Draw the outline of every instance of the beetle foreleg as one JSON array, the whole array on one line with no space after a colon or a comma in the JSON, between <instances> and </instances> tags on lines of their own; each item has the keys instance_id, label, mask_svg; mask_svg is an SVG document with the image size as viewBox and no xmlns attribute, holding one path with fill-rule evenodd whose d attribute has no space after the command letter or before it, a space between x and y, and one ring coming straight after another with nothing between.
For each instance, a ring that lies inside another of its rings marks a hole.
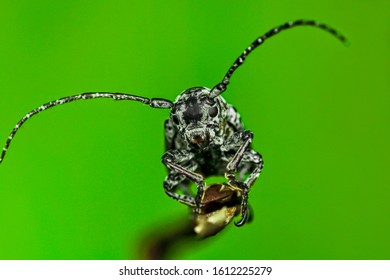
<instances>
[{"instance_id":1,"label":"beetle foreleg","mask_svg":"<svg viewBox=\"0 0 390 280\"><path fill-rule=\"evenodd\" d=\"M197 185L197 194L195 198L185 196L178 194L173 191L178 186L179 182L170 181L168 176L164 183L164 187L167 194L171 197L185 204L192 206L196 206L195 212L201 207L201 200L203 196L205 187L204 177L201 175L190 170L192 169L196 170L196 165L191 167L183 167L184 164L189 162L192 158L192 154L186 151L170 150L164 154L162 158L162 162L175 174L179 174L192 181Z\"/></svg>"},{"instance_id":2,"label":"beetle foreleg","mask_svg":"<svg viewBox=\"0 0 390 280\"><path fill-rule=\"evenodd\" d=\"M240 184L236 177L235 173L237 170L238 166L243 158L245 153L253 139L253 133L250 131L243 131L232 136L233 139L230 139L230 141L226 143L224 148L227 150L231 149L233 145L237 145L237 143L229 143L232 142L237 142L241 143L238 149L233 157L229 162L226 168L225 176L231 186L236 187Z\"/></svg>"},{"instance_id":3,"label":"beetle foreleg","mask_svg":"<svg viewBox=\"0 0 390 280\"><path fill-rule=\"evenodd\" d=\"M231 146L240 142L242 143L235 154L228 164L226 168L225 176L231 186L235 187L239 187L242 191L241 211L242 215L241 219L236 223L235 222L236 226L242 226L246 221L248 217L248 193L251 187L254 183L257 177L259 176L263 166L262 158L260 154L252 150L247 151L253 138L253 133L249 131L244 131L234 135L227 145L231 147ZM236 177L236 173L241 162L246 164L241 171L240 177L244 175L241 173L246 173L246 170L253 169L253 170L247 179L243 182L239 181ZM225 147L226 150L230 147Z\"/></svg>"},{"instance_id":4,"label":"beetle foreleg","mask_svg":"<svg viewBox=\"0 0 390 280\"><path fill-rule=\"evenodd\" d=\"M196 205L195 199L193 198L189 192L188 187L187 185L183 184L183 182L186 179L184 175L171 171L168 175L164 181L164 189L168 196L182 203L191 207L195 207ZM185 194L178 194L178 193L174 191L178 189L182 189Z\"/></svg>"}]
</instances>

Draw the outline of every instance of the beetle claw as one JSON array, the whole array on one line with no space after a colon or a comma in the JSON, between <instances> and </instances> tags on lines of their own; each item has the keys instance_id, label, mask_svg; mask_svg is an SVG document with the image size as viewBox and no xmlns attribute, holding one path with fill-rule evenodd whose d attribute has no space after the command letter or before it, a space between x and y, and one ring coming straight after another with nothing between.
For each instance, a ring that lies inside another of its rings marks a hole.
<instances>
[{"instance_id":1,"label":"beetle claw","mask_svg":"<svg viewBox=\"0 0 390 280\"><path fill-rule=\"evenodd\" d=\"M247 192L244 191L242 198L241 207L241 218L238 222L234 222L234 224L238 227L240 227L244 225L247 221L249 217L248 212L249 212L248 203L248 196Z\"/></svg>"},{"instance_id":2,"label":"beetle claw","mask_svg":"<svg viewBox=\"0 0 390 280\"><path fill-rule=\"evenodd\" d=\"M247 222L248 218L248 208L246 208L246 209L242 211L242 215L240 220L238 222L234 222L235 226L240 227L242 226Z\"/></svg>"}]
</instances>

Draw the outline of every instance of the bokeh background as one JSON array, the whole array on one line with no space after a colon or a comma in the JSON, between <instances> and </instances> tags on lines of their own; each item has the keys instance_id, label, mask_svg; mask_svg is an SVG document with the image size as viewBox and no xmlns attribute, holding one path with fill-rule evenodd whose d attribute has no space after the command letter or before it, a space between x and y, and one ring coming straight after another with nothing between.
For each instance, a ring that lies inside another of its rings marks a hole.
<instances>
[{"instance_id":1,"label":"bokeh background","mask_svg":"<svg viewBox=\"0 0 390 280\"><path fill-rule=\"evenodd\" d=\"M251 41L271 28L293 19L315 19L333 26L349 38L351 45L347 47L325 32L309 27L299 27L279 34L254 52L235 74L224 97L240 111L246 127L254 132L254 148L263 154L265 165L263 173L250 193L250 201L256 215L253 223L238 229L231 225L218 235L205 240L182 245L171 258L184 259L390 259L390 135L389 131L390 111L389 53L390 49L390 2L386 0L364 1L339 0L249 1L81 1L18 1L2 0L0 7L0 137L4 142L17 121L28 112L46 102L65 96L91 91L127 92L148 97L161 97L173 100L181 91L194 86L213 86L220 81L234 60ZM160 160L164 150L163 122L169 115L169 110L156 110L142 104L99 99L76 102L49 110L29 120L15 138L0 169L0 259L137 259L143 243L154 229L168 228L189 215L186 207L167 197L161 187L166 171Z\"/></svg>"}]
</instances>

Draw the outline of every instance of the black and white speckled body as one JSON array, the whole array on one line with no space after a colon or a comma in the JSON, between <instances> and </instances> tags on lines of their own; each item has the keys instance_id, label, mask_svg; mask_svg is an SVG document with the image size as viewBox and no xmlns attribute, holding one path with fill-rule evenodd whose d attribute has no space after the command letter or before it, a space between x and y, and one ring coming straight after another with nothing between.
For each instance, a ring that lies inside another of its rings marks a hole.
<instances>
[{"instance_id":1,"label":"black and white speckled body","mask_svg":"<svg viewBox=\"0 0 390 280\"><path fill-rule=\"evenodd\" d=\"M225 185L238 192L241 200L241 219L235 224L241 226L246 222L248 215L248 193L263 168L262 156L251 148L253 133L244 129L237 111L223 99L221 95L226 89L232 75L252 51L262 44L269 38L282 31L297 26L312 26L326 31L333 35L343 42L347 42L345 38L335 30L323 24L310 20L296 20L284 24L272 29L252 42L236 60L225 75L221 82L214 86L211 90L204 87L191 88L181 93L174 102L161 98L147 98L130 94L105 92L87 93L66 97L44 104L25 115L16 125L8 137L0 157L0 163L2 162L13 138L22 125L33 116L52 107L79 100L101 98L108 98L116 100L135 101L151 106L152 108L171 109L170 117L165 121L165 130L166 150L161 161L166 165L169 171L164 181L165 192L171 197L183 203L192 207L197 211L202 207L201 203L206 185L204 179L210 176L224 175L228 182ZM197 187L196 193L192 193L190 186L194 182Z\"/></svg>"},{"instance_id":2,"label":"black and white speckled body","mask_svg":"<svg viewBox=\"0 0 390 280\"><path fill-rule=\"evenodd\" d=\"M251 171L251 181L258 177L263 165L262 158L260 154L251 149L250 144L252 135L249 131L245 131L238 112L220 96L210 98L210 89L202 87L188 89L180 94L174 103L170 117L165 123L166 151L163 157L163 162L171 169L163 184L168 195L188 205L195 207L201 198L205 186L204 178L211 176L221 176L225 175L232 187L242 187L239 182L243 180L247 172ZM229 170L229 164L245 141L249 141L246 147L239 155L240 159L238 165ZM198 190L196 195L189 193L189 185L191 181L193 175L197 184ZM179 170L178 166L185 167L186 172L195 173L186 175ZM241 170L237 178L234 174L237 170Z\"/></svg>"}]
</instances>

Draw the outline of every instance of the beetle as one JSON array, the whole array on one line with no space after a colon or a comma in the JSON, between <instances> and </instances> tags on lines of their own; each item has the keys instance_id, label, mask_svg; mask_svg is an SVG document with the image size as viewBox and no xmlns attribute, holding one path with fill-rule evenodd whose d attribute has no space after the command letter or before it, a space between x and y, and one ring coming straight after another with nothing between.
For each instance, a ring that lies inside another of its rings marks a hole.
<instances>
[{"instance_id":1,"label":"beetle","mask_svg":"<svg viewBox=\"0 0 390 280\"><path fill-rule=\"evenodd\" d=\"M270 30L252 42L234 62L221 81L211 89L204 87L196 87L185 90L178 96L174 102L163 98L149 98L123 93L97 92L89 92L62 98L47 103L31 111L18 122L11 132L2 151L0 158L2 163L13 138L22 125L29 119L40 112L59 105L79 100L101 98L110 98L116 100L137 101L155 108L170 109L170 116L165 122L165 152L162 158L162 162L168 169L168 174L164 181L163 186L167 195L180 202L193 208L194 213L201 213L202 201L206 187L205 178L212 176L225 176L230 189L238 192L240 204L240 218L235 226L243 226L248 218L248 193L263 169L263 160L261 154L251 148L253 133L249 130L244 129L240 116L236 109L225 101L221 94L226 90L232 75L243 63L249 54L268 39L282 31L299 26L310 26L318 28L330 33L346 44L346 38L337 31L327 25L311 20L295 20L283 24ZM196 191L191 191L191 183L196 183Z\"/></svg>"}]
</instances>

